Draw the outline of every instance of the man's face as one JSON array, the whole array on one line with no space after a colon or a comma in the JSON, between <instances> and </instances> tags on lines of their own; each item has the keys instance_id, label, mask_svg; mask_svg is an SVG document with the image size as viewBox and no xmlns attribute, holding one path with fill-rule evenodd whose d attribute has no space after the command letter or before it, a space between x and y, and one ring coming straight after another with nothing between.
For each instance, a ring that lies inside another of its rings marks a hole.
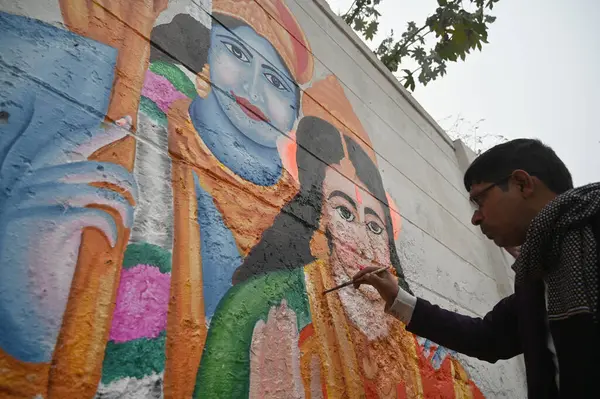
<instances>
[{"instance_id":1,"label":"man's face","mask_svg":"<svg viewBox=\"0 0 600 399\"><path fill-rule=\"evenodd\" d=\"M473 184L469 193L471 199L476 208L471 220L473 224L480 227L483 233L497 245L501 247L518 246L524 242L529 220L527 214L525 200L520 187L511 177L498 183L492 182L485 182Z\"/></svg>"}]
</instances>

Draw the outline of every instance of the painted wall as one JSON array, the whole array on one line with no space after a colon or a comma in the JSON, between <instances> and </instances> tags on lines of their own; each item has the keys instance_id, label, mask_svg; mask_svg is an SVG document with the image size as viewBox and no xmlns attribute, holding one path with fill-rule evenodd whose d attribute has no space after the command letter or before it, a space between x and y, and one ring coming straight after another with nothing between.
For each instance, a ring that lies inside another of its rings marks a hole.
<instances>
[{"instance_id":1,"label":"painted wall","mask_svg":"<svg viewBox=\"0 0 600 399\"><path fill-rule=\"evenodd\" d=\"M0 396L12 398L328 398L439 398L524 397L522 370L518 360L489 365L456 354L405 331L404 326L383 313L383 305L372 288L348 289L324 296L320 293L369 265L391 266L407 290L469 315L482 315L510 289L506 257L469 224L471 210L460 182L465 161L455 155L453 144L414 100L393 79L321 0L0 0Z\"/></svg>"}]
</instances>

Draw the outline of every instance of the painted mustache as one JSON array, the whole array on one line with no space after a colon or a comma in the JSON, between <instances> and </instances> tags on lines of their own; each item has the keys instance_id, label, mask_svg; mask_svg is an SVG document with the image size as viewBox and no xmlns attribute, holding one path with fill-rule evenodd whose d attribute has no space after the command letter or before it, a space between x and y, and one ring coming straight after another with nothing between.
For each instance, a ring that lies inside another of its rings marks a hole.
<instances>
[{"instance_id":1,"label":"painted mustache","mask_svg":"<svg viewBox=\"0 0 600 399\"><path fill-rule=\"evenodd\" d=\"M250 118L257 121L270 122L270 119L256 106L251 103L248 99L241 97L237 96L232 90L231 95L235 99L236 103L240 106L244 113Z\"/></svg>"}]
</instances>

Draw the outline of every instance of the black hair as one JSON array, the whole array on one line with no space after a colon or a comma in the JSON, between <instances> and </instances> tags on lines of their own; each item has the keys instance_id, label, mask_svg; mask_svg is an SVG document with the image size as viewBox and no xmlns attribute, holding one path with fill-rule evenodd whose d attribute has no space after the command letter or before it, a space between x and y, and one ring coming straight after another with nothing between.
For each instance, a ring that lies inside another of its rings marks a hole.
<instances>
[{"instance_id":1,"label":"black hair","mask_svg":"<svg viewBox=\"0 0 600 399\"><path fill-rule=\"evenodd\" d=\"M516 139L495 146L486 151L475 159L468 168L464 176L464 185L467 191L470 191L472 185L484 182L496 182L509 176L515 170L520 169L541 180L553 193L560 194L573 188L573 181L570 173L566 166L551 148L536 139Z\"/></svg>"},{"instance_id":2,"label":"black hair","mask_svg":"<svg viewBox=\"0 0 600 399\"><path fill-rule=\"evenodd\" d=\"M155 26L151 33L151 45L150 62L159 60L174 63L178 63L195 73L201 72L208 59L208 55L210 44L210 29L199 21L187 14L178 14L168 23ZM230 31L240 26L247 26L244 22L231 16L214 13L212 23L220 24Z\"/></svg>"},{"instance_id":3,"label":"black hair","mask_svg":"<svg viewBox=\"0 0 600 399\"><path fill-rule=\"evenodd\" d=\"M155 26L151 33L151 42L150 61L163 61L176 64L180 64L194 73L201 72L208 59L208 51L210 44L210 29L189 15L185 14L176 14L171 22Z\"/></svg>"},{"instance_id":4,"label":"black hair","mask_svg":"<svg viewBox=\"0 0 600 399\"><path fill-rule=\"evenodd\" d=\"M299 193L284 206L272 225L263 234L261 239L234 274L233 283L236 284L255 276L278 270L286 269L290 270L304 266L315 260L310 250L310 242L314 233L318 229L324 201L322 190L327 166L339 163L344 157L342 136L338 130L328 122L316 117L309 116L301 119L296 132L298 177L300 181ZM379 171L367 154L358 144L347 136L343 136L347 146L350 159L356 170L359 179L376 198L383 202L386 222L386 229L389 238L390 260L400 278L400 285L405 289L410 291L404 277L395 245L390 211ZM332 238L326 234L329 242Z\"/></svg>"},{"instance_id":5,"label":"black hair","mask_svg":"<svg viewBox=\"0 0 600 399\"><path fill-rule=\"evenodd\" d=\"M281 269L293 269L311 263L314 259L310 251L310 241L314 232L319 226L323 198L322 187L327 165L339 163L343 159L344 155L340 134L332 125L318 118L312 117L304 117L298 124L296 136L297 146L296 157L300 187L298 192L281 210L270 227L264 231L261 240L250 252L242 264L236 271L233 279L234 284L245 280L253 276Z\"/></svg>"}]
</instances>

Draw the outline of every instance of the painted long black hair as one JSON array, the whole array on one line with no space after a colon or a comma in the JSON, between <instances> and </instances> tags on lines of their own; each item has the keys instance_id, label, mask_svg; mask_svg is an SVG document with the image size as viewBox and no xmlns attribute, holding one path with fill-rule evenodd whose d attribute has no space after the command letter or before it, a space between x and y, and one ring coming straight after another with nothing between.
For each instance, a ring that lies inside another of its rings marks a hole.
<instances>
[{"instance_id":1,"label":"painted long black hair","mask_svg":"<svg viewBox=\"0 0 600 399\"><path fill-rule=\"evenodd\" d=\"M339 163L344 157L342 137L345 141L350 160L355 168L359 179L366 187L369 192L382 202L386 221L385 226L389 239L390 261L400 278L400 285L406 290L410 291L404 277L395 245L391 215L381 177L377 168L363 148L348 136L342 136L336 128L326 121L316 117L309 116L303 118L299 123L296 134L298 175L300 183L299 192L283 208L270 227L263 234L261 239L234 274L233 283L236 284L255 276L278 270L286 269L290 270L304 266L315 260L310 250L310 241L319 226L324 201L322 191L326 168L330 165Z\"/></svg>"}]
</instances>

